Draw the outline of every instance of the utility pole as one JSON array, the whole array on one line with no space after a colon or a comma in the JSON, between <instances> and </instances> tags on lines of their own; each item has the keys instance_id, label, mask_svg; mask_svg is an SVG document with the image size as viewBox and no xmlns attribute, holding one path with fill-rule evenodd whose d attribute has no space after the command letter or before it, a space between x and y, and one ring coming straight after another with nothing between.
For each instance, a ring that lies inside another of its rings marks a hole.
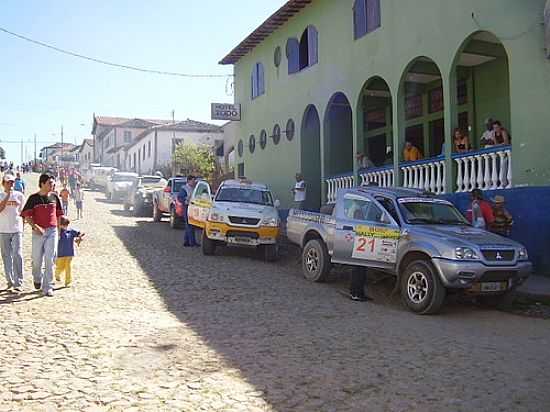
<instances>
[{"instance_id":1,"label":"utility pole","mask_svg":"<svg viewBox=\"0 0 550 412\"><path fill-rule=\"evenodd\" d=\"M21 163L19 164L23 164L24 162L24 142L22 138L20 143L21 145Z\"/></svg>"},{"instance_id":2,"label":"utility pole","mask_svg":"<svg viewBox=\"0 0 550 412\"><path fill-rule=\"evenodd\" d=\"M61 160L60 164L63 160L64 152L64 142L63 129L63 125L61 125Z\"/></svg>"},{"instance_id":3,"label":"utility pole","mask_svg":"<svg viewBox=\"0 0 550 412\"><path fill-rule=\"evenodd\" d=\"M37 137L35 132L34 137L34 159L33 164L36 164L37 158Z\"/></svg>"}]
</instances>

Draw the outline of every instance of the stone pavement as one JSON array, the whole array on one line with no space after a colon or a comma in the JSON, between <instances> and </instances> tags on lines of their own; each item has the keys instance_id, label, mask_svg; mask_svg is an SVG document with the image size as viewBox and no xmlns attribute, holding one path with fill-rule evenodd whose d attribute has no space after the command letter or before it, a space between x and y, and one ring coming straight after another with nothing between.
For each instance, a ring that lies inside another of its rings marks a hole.
<instances>
[{"instance_id":1,"label":"stone pavement","mask_svg":"<svg viewBox=\"0 0 550 412\"><path fill-rule=\"evenodd\" d=\"M167 222L153 223L151 219L130 217L119 205L107 203L99 193L87 192L85 218L73 225L89 233L75 260L74 288L57 290L54 298L42 298L31 290L29 232L25 237L26 292L18 296L0 292L0 411L403 411L542 411L550 404L548 355L550 344L550 321L523 317L452 302L440 316L426 317L413 315L382 296L368 304L349 302L336 291L343 283L311 284L304 280L293 258L267 265L248 251L226 250L213 257L203 257L198 249L182 249L182 232L169 229Z\"/></svg>"},{"instance_id":2,"label":"stone pavement","mask_svg":"<svg viewBox=\"0 0 550 412\"><path fill-rule=\"evenodd\" d=\"M518 290L520 294L535 298L541 298L546 299L550 301L550 277L546 276L536 275L531 275L527 280Z\"/></svg>"}]
</instances>

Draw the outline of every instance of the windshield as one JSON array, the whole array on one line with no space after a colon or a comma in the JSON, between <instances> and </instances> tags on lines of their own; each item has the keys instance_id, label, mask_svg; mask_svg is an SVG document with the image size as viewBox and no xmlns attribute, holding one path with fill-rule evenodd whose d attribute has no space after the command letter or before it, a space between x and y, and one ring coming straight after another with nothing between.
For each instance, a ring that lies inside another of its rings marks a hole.
<instances>
[{"instance_id":1,"label":"windshield","mask_svg":"<svg viewBox=\"0 0 550 412\"><path fill-rule=\"evenodd\" d=\"M115 182L131 182L135 180L135 176L131 175L123 174L115 174L114 176L113 174L112 181Z\"/></svg>"},{"instance_id":2,"label":"windshield","mask_svg":"<svg viewBox=\"0 0 550 412\"><path fill-rule=\"evenodd\" d=\"M143 185L145 185L156 184L160 182L161 178L159 177L144 177L140 179L140 183Z\"/></svg>"},{"instance_id":3,"label":"windshield","mask_svg":"<svg viewBox=\"0 0 550 412\"><path fill-rule=\"evenodd\" d=\"M431 201L407 201L400 200L399 204L406 221L410 224L437 224L460 225L470 225L464 217L455 207L448 203Z\"/></svg>"},{"instance_id":4,"label":"windshield","mask_svg":"<svg viewBox=\"0 0 550 412\"><path fill-rule=\"evenodd\" d=\"M257 204L262 205L269 206L273 206L273 200L270 192L261 190L244 188L222 188L218 193L216 197L216 201L221 202L236 202Z\"/></svg>"}]
</instances>

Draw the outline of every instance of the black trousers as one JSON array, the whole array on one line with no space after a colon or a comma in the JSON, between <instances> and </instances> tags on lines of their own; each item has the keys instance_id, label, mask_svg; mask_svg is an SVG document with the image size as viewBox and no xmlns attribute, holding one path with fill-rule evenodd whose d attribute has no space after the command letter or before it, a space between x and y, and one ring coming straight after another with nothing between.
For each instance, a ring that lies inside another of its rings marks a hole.
<instances>
[{"instance_id":1,"label":"black trousers","mask_svg":"<svg viewBox=\"0 0 550 412\"><path fill-rule=\"evenodd\" d=\"M353 267L351 277L350 289L350 293L352 296L365 297L365 293L364 291L366 282L367 274L367 269L363 267Z\"/></svg>"}]
</instances>

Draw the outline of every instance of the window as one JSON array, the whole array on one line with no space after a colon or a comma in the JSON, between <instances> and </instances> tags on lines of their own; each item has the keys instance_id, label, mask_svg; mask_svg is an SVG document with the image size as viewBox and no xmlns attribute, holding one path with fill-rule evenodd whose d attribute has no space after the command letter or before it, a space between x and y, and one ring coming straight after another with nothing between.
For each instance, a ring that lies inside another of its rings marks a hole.
<instances>
[{"instance_id":1,"label":"window","mask_svg":"<svg viewBox=\"0 0 550 412\"><path fill-rule=\"evenodd\" d=\"M254 153L256 144L255 140L255 136L253 135L252 134L249 138L249 150L251 154Z\"/></svg>"},{"instance_id":2,"label":"window","mask_svg":"<svg viewBox=\"0 0 550 412\"><path fill-rule=\"evenodd\" d=\"M144 143L142 153L142 160L145 160L146 155L145 150L146 147Z\"/></svg>"},{"instance_id":3,"label":"window","mask_svg":"<svg viewBox=\"0 0 550 412\"><path fill-rule=\"evenodd\" d=\"M193 197L194 199L205 200L211 200L211 195L209 185L204 182L199 182L195 190Z\"/></svg>"},{"instance_id":4,"label":"window","mask_svg":"<svg viewBox=\"0 0 550 412\"><path fill-rule=\"evenodd\" d=\"M468 86L466 78L461 80L458 80L457 85L457 101L458 105L464 105L468 103Z\"/></svg>"},{"instance_id":5,"label":"window","mask_svg":"<svg viewBox=\"0 0 550 412\"><path fill-rule=\"evenodd\" d=\"M251 88L252 92L251 94L252 100L259 96L265 94L265 87L264 68L262 63L256 63L254 66L251 77Z\"/></svg>"},{"instance_id":6,"label":"window","mask_svg":"<svg viewBox=\"0 0 550 412\"><path fill-rule=\"evenodd\" d=\"M264 130L262 130L260 135L260 139L259 143L262 150L265 149L267 142L267 133L264 128Z\"/></svg>"},{"instance_id":7,"label":"window","mask_svg":"<svg viewBox=\"0 0 550 412\"><path fill-rule=\"evenodd\" d=\"M422 99L422 95L414 95L406 98L406 106L405 110L406 110L405 116L406 120L415 119L413 118L421 117L423 114Z\"/></svg>"},{"instance_id":8,"label":"window","mask_svg":"<svg viewBox=\"0 0 550 412\"><path fill-rule=\"evenodd\" d=\"M355 195L346 195L344 198L344 218L351 220L356 220L380 223L383 221L384 213L378 206L368 199L361 198Z\"/></svg>"},{"instance_id":9,"label":"window","mask_svg":"<svg viewBox=\"0 0 550 412\"><path fill-rule=\"evenodd\" d=\"M379 109L373 109L366 112L365 118L365 122L366 130L370 131L382 128L387 126L386 115L386 111L384 107Z\"/></svg>"},{"instance_id":10,"label":"window","mask_svg":"<svg viewBox=\"0 0 550 412\"><path fill-rule=\"evenodd\" d=\"M244 144L242 139L238 142L238 146L237 149L239 157L241 157L243 156L244 148Z\"/></svg>"},{"instance_id":11,"label":"window","mask_svg":"<svg viewBox=\"0 0 550 412\"><path fill-rule=\"evenodd\" d=\"M295 124L293 120L291 119L289 119L286 126L286 136L288 141L292 141L295 133Z\"/></svg>"},{"instance_id":12,"label":"window","mask_svg":"<svg viewBox=\"0 0 550 412\"><path fill-rule=\"evenodd\" d=\"M375 30L381 26L381 21L380 0L356 0L354 4L353 11L354 39L358 39Z\"/></svg>"},{"instance_id":13,"label":"window","mask_svg":"<svg viewBox=\"0 0 550 412\"><path fill-rule=\"evenodd\" d=\"M130 143L132 139L132 136L131 131L124 131L124 143Z\"/></svg>"},{"instance_id":14,"label":"window","mask_svg":"<svg viewBox=\"0 0 550 412\"><path fill-rule=\"evenodd\" d=\"M237 171L238 177L243 177L245 176L245 172L244 163L239 163L237 166Z\"/></svg>"},{"instance_id":15,"label":"window","mask_svg":"<svg viewBox=\"0 0 550 412\"><path fill-rule=\"evenodd\" d=\"M443 89L444 88L441 87L434 89L429 92L429 113L435 113L443 111L444 107L443 96Z\"/></svg>"},{"instance_id":16,"label":"window","mask_svg":"<svg viewBox=\"0 0 550 412\"><path fill-rule=\"evenodd\" d=\"M148 156L150 159L151 155L151 141L149 141L148 144Z\"/></svg>"},{"instance_id":17,"label":"window","mask_svg":"<svg viewBox=\"0 0 550 412\"><path fill-rule=\"evenodd\" d=\"M272 136L274 145L276 145L280 142L281 132L280 126L277 124L276 124L273 129L273 134Z\"/></svg>"},{"instance_id":18,"label":"window","mask_svg":"<svg viewBox=\"0 0 550 412\"><path fill-rule=\"evenodd\" d=\"M286 53L288 61L288 73L293 74L318 63L318 31L313 25L309 25L303 33L299 41L295 38L290 38L287 40Z\"/></svg>"}]
</instances>

